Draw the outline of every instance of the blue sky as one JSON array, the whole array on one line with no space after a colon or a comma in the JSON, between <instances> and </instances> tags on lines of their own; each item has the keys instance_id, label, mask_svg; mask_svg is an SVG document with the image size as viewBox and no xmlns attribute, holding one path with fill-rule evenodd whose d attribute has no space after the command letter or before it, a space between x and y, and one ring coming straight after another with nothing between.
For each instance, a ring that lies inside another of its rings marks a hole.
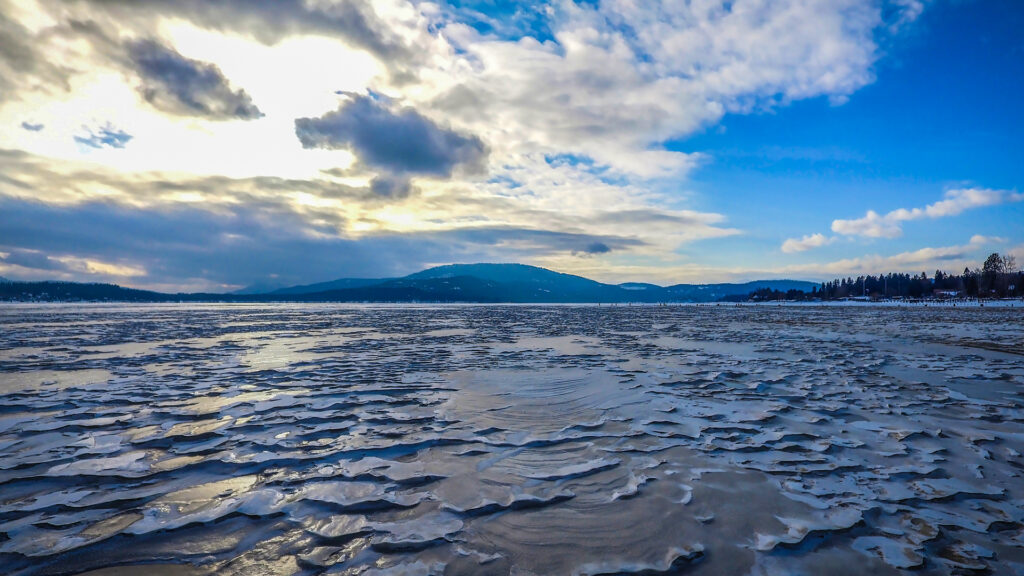
<instances>
[{"instance_id":1,"label":"blue sky","mask_svg":"<svg viewBox=\"0 0 1024 576\"><path fill-rule=\"evenodd\" d=\"M831 217L855 217L870 209L880 212L933 203L944 190L968 186L1018 190L1024 179L1024 140L1020 136L1024 111L1018 100L1024 89L1024 5L994 1L933 3L910 29L889 41L885 54L875 67L876 79L838 106L825 97L798 102L762 114L732 115L700 134L668 143L671 149L706 152L714 158L692 175L692 186L707 200L706 209L729 213L734 224L760 233L730 239L734 249L747 255L749 266L765 257L759 247L802 226L808 233L828 233ZM1010 243L1019 245L1024 229L1024 204L1010 203L966 212L954 218L911 223L900 238L868 242L859 248L883 253L906 252L959 239L965 243L975 234L998 236L1008 241L990 246L991 251L1005 251ZM836 257L857 252L841 245L821 248ZM785 265L785 255L771 254L770 263Z\"/></svg>"},{"instance_id":2,"label":"blue sky","mask_svg":"<svg viewBox=\"0 0 1024 576\"><path fill-rule=\"evenodd\" d=\"M169 290L230 290L245 285L306 283L341 277L393 276L452 262L519 261L608 281L703 282L783 277L817 280L864 273L962 270L994 251L1024 256L1024 110L1024 4L991 0L853 0L694 2L449 2L337 0L316 6L294 1L255 6L238 0L122 3L1 0L0 39L16 49L0 55L0 171L0 276L98 281ZM120 242L110 227L132 231Z\"/></svg>"}]
</instances>

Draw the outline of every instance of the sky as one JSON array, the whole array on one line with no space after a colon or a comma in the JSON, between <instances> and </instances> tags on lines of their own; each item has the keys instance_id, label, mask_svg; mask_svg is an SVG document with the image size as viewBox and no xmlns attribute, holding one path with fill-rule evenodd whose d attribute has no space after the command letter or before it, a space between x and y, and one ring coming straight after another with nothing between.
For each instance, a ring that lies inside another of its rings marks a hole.
<instances>
[{"instance_id":1,"label":"sky","mask_svg":"<svg viewBox=\"0 0 1024 576\"><path fill-rule=\"evenodd\" d=\"M447 263L521 262L610 282L698 283L777 278L820 280L886 272L961 271L996 251L1024 261L1024 3L1004 0L569 0L548 2L373 0L137 0L0 0L0 275L8 279L94 281L167 291L230 291L252 285L275 287L350 277L392 277Z\"/></svg>"}]
</instances>

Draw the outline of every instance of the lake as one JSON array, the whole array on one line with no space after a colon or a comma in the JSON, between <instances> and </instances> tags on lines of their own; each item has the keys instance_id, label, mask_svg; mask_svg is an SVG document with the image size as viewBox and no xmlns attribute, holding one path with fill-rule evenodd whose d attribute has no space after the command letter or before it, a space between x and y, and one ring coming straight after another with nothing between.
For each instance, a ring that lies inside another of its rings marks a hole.
<instances>
[{"instance_id":1,"label":"lake","mask_svg":"<svg viewBox=\"0 0 1024 576\"><path fill-rule=\"evenodd\" d=\"M132 305L0 305L0 571L11 574L175 575L214 574L859 574L1024 572L1024 308L694 306Z\"/></svg>"}]
</instances>

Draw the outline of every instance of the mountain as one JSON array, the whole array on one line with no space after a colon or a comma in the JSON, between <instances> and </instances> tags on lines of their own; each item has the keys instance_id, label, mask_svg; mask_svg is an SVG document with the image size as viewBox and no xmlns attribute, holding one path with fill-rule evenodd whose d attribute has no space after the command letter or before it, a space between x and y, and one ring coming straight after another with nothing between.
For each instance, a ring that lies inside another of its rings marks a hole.
<instances>
[{"instance_id":1,"label":"mountain","mask_svg":"<svg viewBox=\"0 0 1024 576\"><path fill-rule=\"evenodd\" d=\"M434 267L395 281L415 285L426 281L449 280L451 288L461 291L466 290L462 286L469 277L494 283L494 295L499 296L501 301L518 302L608 302L625 301L623 290L615 286L602 283L582 277L522 264L502 264L483 263L479 264L457 264Z\"/></svg>"},{"instance_id":2,"label":"mountain","mask_svg":"<svg viewBox=\"0 0 1024 576\"><path fill-rule=\"evenodd\" d=\"M714 302L730 296L744 296L762 288L784 291L794 289L809 291L816 283L790 280L766 280L739 284L677 285L666 287L645 283L606 284L582 277L527 265L482 263L438 266L400 278L382 279L348 278L313 284L280 288L260 293L239 292L228 294L168 294L125 288L110 284L82 284L66 282L16 282L0 284L0 299L13 300L182 301L264 302L275 301L393 302L571 303L601 303Z\"/></svg>"},{"instance_id":3,"label":"mountain","mask_svg":"<svg viewBox=\"0 0 1024 576\"><path fill-rule=\"evenodd\" d=\"M476 295L478 301L493 301L500 296L517 301L552 301L551 294L555 294L556 301L565 301L560 298L584 297L586 301L599 301L600 295L608 293L604 301L619 300L613 297L618 291L609 289L614 287L581 277L523 264L510 264L480 263L476 264L456 264L433 267L401 278L370 279L366 278L346 278L330 281L257 292L246 289L234 294L251 294L258 293L269 296L295 296L301 299L328 298L363 300L392 300L398 298L416 299L416 295L448 301L464 301L469 293ZM484 285L469 279L484 280ZM484 289L489 291L485 294L476 292Z\"/></svg>"},{"instance_id":4,"label":"mountain","mask_svg":"<svg viewBox=\"0 0 1024 576\"><path fill-rule=\"evenodd\" d=\"M522 264L477 263L445 265L431 268L401 278L377 281L358 279L363 285L353 285L351 278L276 291L269 295L289 294L303 300L366 301L387 301L504 302L539 303L713 302L728 296L746 295L760 288L809 290L817 283L791 280L766 280L739 284L679 285L664 287L648 283L605 284L587 278ZM317 292L309 288L331 285L340 287Z\"/></svg>"},{"instance_id":5,"label":"mountain","mask_svg":"<svg viewBox=\"0 0 1024 576\"><path fill-rule=\"evenodd\" d=\"M461 276L451 278L397 279L385 281L374 285L294 295L290 299L307 301L380 302L482 302L486 303L505 302L505 287L499 283L475 277Z\"/></svg>"}]
</instances>

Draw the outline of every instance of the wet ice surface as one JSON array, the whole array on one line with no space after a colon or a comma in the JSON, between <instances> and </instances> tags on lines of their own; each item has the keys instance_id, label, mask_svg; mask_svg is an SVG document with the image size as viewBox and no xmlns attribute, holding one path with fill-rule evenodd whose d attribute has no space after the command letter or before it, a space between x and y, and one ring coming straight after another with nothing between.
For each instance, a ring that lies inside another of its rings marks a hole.
<instances>
[{"instance_id":1,"label":"wet ice surface","mask_svg":"<svg viewBox=\"0 0 1024 576\"><path fill-rule=\"evenodd\" d=\"M18 306L0 307L0 565L7 574L183 575L202 574L749 574L1024 573L1024 409L1024 309L920 309L725 307L523 307L197 306Z\"/></svg>"}]
</instances>

